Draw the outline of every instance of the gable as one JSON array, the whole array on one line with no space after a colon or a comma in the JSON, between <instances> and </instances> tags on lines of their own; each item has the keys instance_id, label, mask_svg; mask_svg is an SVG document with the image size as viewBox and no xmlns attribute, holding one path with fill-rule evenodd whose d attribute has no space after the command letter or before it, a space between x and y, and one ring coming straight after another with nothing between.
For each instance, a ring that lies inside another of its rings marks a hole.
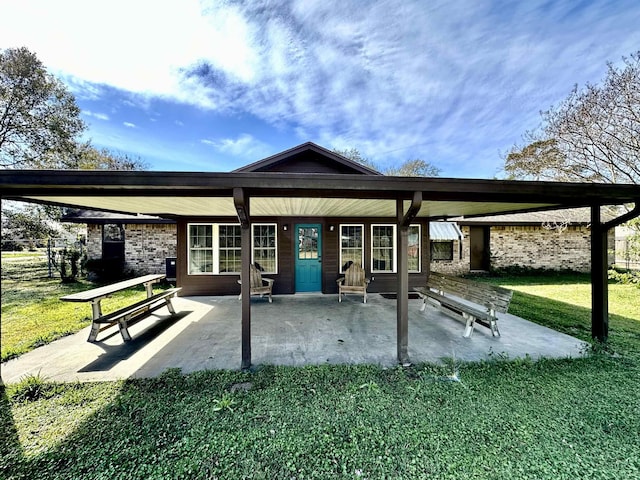
<instances>
[{"instance_id":1,"label":"gable","mask_svg":"<svg viewBox=\"0 0 640 480\"><path fill-rule=\"evenodd\" d=\"M379 172L317 145L310 141L296 147L235 170L231 173L251 172L307 173L336 174L382 175Z\"/></svg>"}]
</instances>

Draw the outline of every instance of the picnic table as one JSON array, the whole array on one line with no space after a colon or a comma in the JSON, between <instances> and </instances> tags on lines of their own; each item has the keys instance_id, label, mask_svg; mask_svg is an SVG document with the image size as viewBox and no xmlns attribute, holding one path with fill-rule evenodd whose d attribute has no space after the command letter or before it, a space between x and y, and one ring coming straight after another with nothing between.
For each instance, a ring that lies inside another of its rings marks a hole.
<instances>
[{"instance_id":1,"label":"picnic table","mask_svg":"<svg viewBox=\"0 0 640 480\"><path fill-rule=\"evenodd\" d=\"M176 313L171 301L181 289L181 287L169 289L156 294L153 293L153 285L165 278L165 274L149 274L81 292L63 296L60 300L70 302L90 302L92 309L92 323L88 342L95 342L99 332L117 323L124 341L130 341L131 337L128 331L128 326L151 315L155 310L166 306L172 315ZM116 292L138 286L144 284L147 298L143 300L127 306L109 314L103 315L101 301Z\"/></svg>"}]
</instances>

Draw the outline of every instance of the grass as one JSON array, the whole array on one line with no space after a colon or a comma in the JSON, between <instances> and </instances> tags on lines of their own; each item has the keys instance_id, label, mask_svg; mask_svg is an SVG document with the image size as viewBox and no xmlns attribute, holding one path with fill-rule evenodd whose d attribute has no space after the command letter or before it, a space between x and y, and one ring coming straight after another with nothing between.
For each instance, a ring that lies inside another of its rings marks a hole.
<instances>
[{"instance_id":1,"label":"grass","mask_svg":"<svg viewBox=\"0 0 640 480\"><path fill-rule=\"evenodd\" d=\"M371 365L319 366L301 368L265 366L254 372L210 371L183 375L171 369L158 378L98 383L56 384L35 375L0 391L0 478L107 479L191 478L320 479L417 479L588 479L640 478L640 391L637 380L640 376L640 309L636 308L640 290L612 284L611 338L617 355L599 351L583 359L530 361L495 358L485 362L440 366L428 364L386 369ZM558 277L515 277L484 279L516 289L511 312L542 321L552 327L589 339L588 278L562 276Z\"/></svg>"},{"instance_id":2,"label":"grass","mask_svg":"<svg viewBox=\"0 0 640 480\"><path fill-rule=\"evenodd\" d=\"M545 275L529 275L501 277L480 277L475 279L488 282L514 290L514 296L508 311L513 314L577 337L587 341L591 339L591 287L589 275L576 273L552 273ZM609 283L609 348L618 351L640 355L640 288L633 284Z\"/></svg>"},{"instance_id":3,"label":"grass","mask_svg":"<svg viewBox=\"0 0 640 480\"><path fill-rule=\"evenodd\" d=\"M89 325L91 320L91 306L87 303L76 303L62 302L58 299L65 295L92 288L97 285L84 280L76 283L66 284L61 283L59 278L49 278L46 253L40 252L2 252L2 298L0 334L2 341L0 360L6 361L59 338L76 332ZM103 313L107 313L146 297L145 290L141 287L120 292L102 302Z\"/></svg>"}]
</instances>

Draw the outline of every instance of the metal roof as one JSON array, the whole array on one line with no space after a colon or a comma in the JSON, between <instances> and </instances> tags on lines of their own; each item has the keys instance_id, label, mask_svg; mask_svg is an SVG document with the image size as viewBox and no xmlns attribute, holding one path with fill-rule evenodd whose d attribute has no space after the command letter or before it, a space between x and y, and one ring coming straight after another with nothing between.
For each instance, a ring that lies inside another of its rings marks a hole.
<instances>
[{"instance_id":1,"label":"metal roof","mask_svg":"<svg viewBox=\"0 0 640 480\"><path fill-rule=\"evenodd\" d=\"M462 234L457 224L453 222L430 222L429 233L430 239L437 241L459 240L462 238Z\"/></svg>"}]
</instances>

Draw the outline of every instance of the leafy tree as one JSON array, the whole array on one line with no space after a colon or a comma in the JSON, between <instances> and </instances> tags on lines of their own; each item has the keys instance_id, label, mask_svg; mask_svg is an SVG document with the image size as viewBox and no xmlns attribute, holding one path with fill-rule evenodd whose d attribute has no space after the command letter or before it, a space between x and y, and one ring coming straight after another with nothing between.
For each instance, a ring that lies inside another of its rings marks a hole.
<instances>
[{"instance_id":1,"label":"leafy tree","mask_svg":"<svg viewBox=\"0 0 640 480\"><path fill-rule=\"evenodd\" d=\"M509 177L523 179L612 183L640 183L640 50L627 58L623 58L622 66L617 68L609 62L606 76L600 85L587 84L582 90L575 85L568 97L557 106L541 113L542 125L539 131L525 133L526 147L514 146L505 158L505 171ZM637 220L628 225L638 233L630 240L634 246L640 243L640 231Z\"/></svg>"},{"instance_id":2,"label":"leafy tree","mask_svg":"<svg viewBox=\"0 0 640 480\"><path fill-rule=\"evenodd\" d=\"M615 183L640 183L640 50L627 58L623 58L623 67L617 68L609 62L606 77L600 85L587 84L582 90L575 86L567 98L557 106L541 113L543 122L539 131L526 133L525 139L530 142L524 147L514 146L505 159L505 172L511 177L543 180Z\"/></svg>"},{"instance_id":3,"label":"leafy tree","mask_svg":"<svg viewBox=\"0 0 640 480\"><path fill-rule=\"evenodd\" d=\"M356 162L378 171L388 176L402 176L425 177L430 177L439 176L440 169L426 161L420 159L408 160L397 166L392 166L382 170L374 162L367 158L362 156L358 149L353 148L347 149L333 149L334 152Z\"/></svg>"},{"instance_id":4,"label":"leafy tree","mask_svg":"<svg viewBox=\"0 0 640 480\"><path fill-rule=\"evenodd\" d=\"M97 149L86 143L78 146L77 154L73 159L73 163L68 164L68 169L99 170L111 170L134 171L144 170L148 169L148 164L139 158L135 158L123 153L113 152L107 149Z\"/></svg>"},{"instance_id":5,"label":"leafy tree","mask_svg":"<svg viewBox=\"0 0 640 480\"><path fill-rule=\"evenodd\" d=\"M80 116L80 110L75 101L74 97L59 80L47 72L40 60L25 47L0 50L0 167L9 168L56 168L64 165L64 160L77 153L77 139L86 127Z\"/></svg>"},{"instance_id":6,"label":"leafy tree","mask_svg":"<svg viewBox=\"0 0 640 480\"><path fill-rule=\"evenodd\" d=\"M392 167L385 169L384 175L395 176L430 177L435 177L440 175L440 169L426 161L419 159L405 161L398 167Z\"/></svg>"},{"instance_id":7,"label":"leafy tree","mask_svg":"<svg viewBox=\"0 0 640 480\"><path fill-rule=\"evenodd\" d=\"M26 243L29 248L33 248L46 245L47 239L56 236L59 229L51 220L44 207L36 205L12 202L4 206L8 202L3 202L2 217L2 241L4 248L8 244L19 242Z\"/></svg>"}]
</instances>

